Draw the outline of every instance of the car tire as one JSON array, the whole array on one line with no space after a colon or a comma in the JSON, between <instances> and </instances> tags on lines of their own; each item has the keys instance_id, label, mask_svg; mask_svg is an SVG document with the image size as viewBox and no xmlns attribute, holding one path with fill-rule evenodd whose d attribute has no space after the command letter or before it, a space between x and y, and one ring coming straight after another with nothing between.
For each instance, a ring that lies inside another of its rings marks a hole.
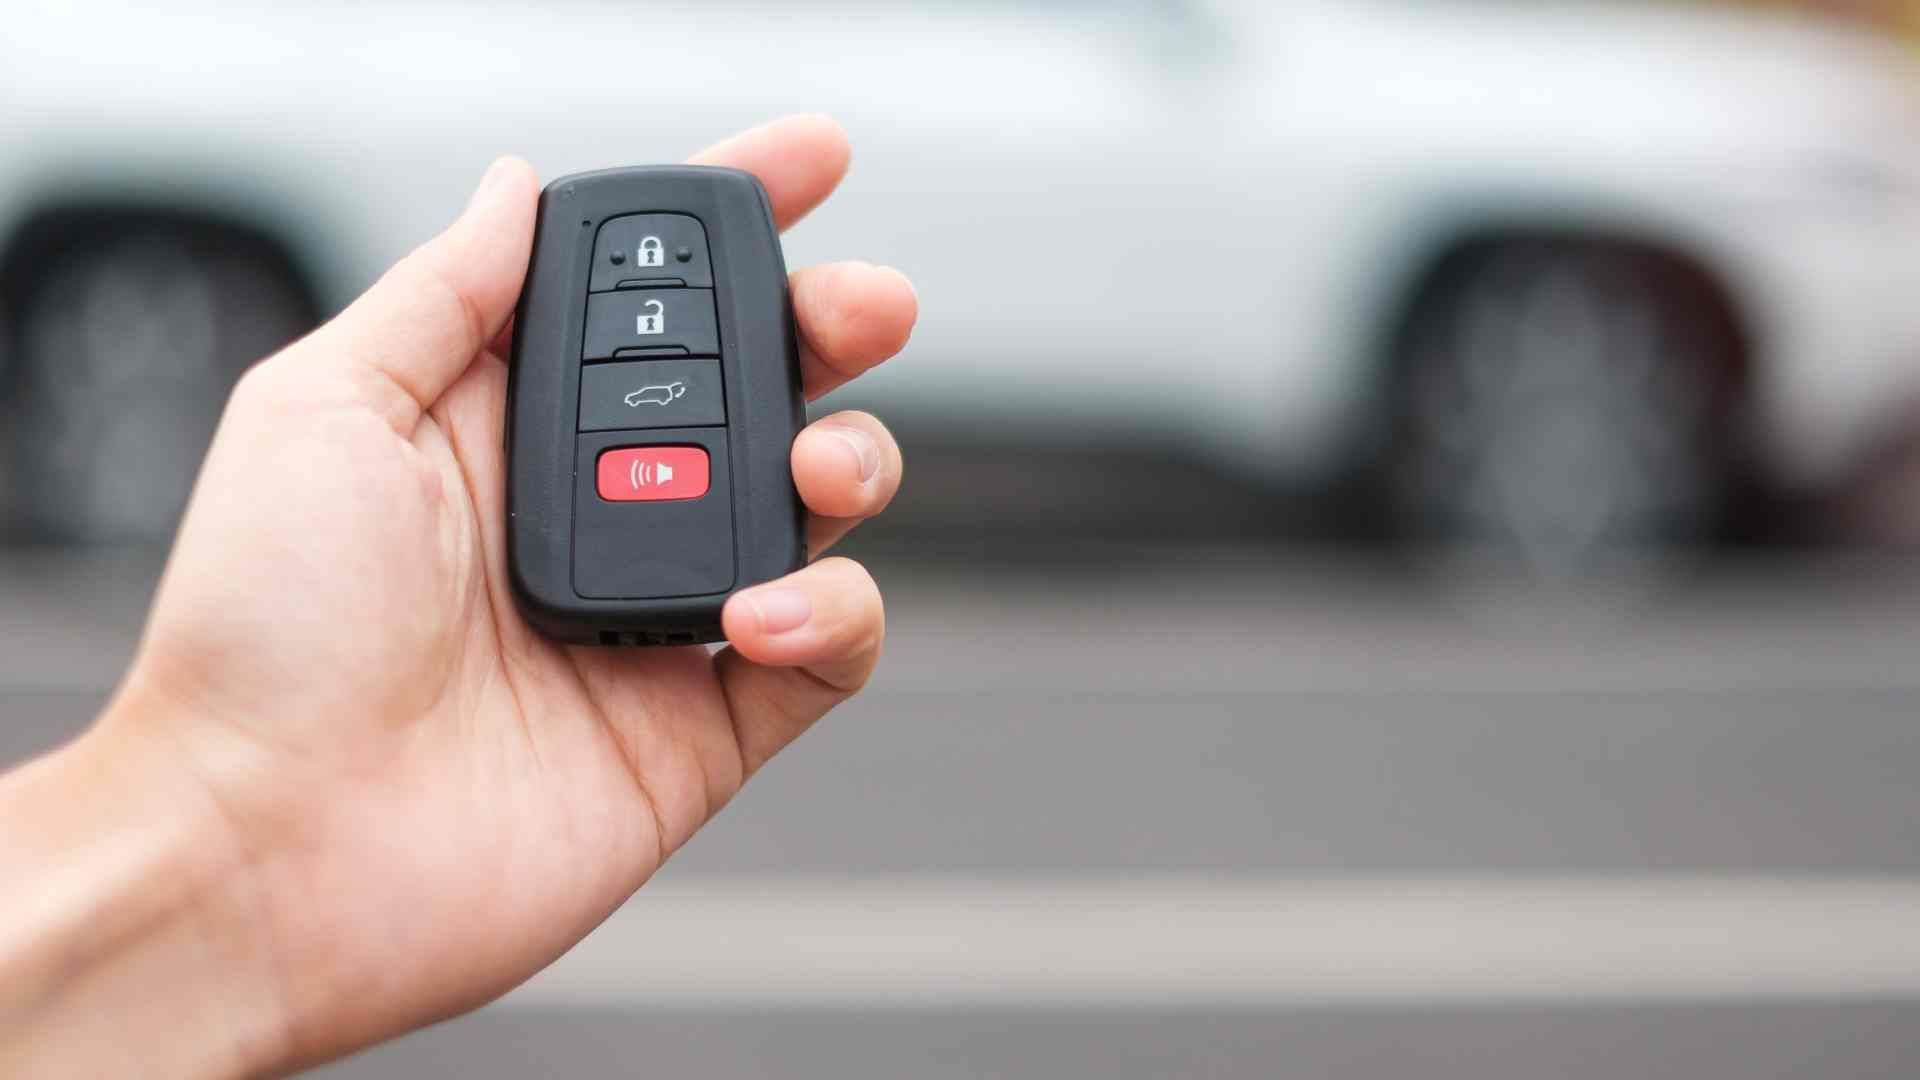
<instances>
[{"instance_id":1,"label":"car tire","mask_svg":"<svg viewBox=\"0 0 1920 1080\"><path fill-rule=\"evenodd\" d=\"M246 367L313 327L317 314L308 288L279 249L250 233L219 226L173 222L147 223L96 220L58 222L29 234L28 250L9 261L27 268L9 275L7 326L9 363L4 404L12 534L37 542L152 543L170 538L231 387Z\"/></svg>"},{"instance_id":2,"label":"car tire","mask_svg":"<svg viewBox=\"0 0 1920 1080\"><path fill-rule=\"evenodd\" d=\"M1621 559L1661 558L1720 535L1738 482L1733 431L1745 350L1728 309L1706 278L1682 264L1644 251L1578 242L1543 241L1482 247L1442 263L1412 305L1392 348L1388 437L1377 488L1391 531L1426 551L1485 560L1546 576L1577 575Z\"/></svg>"}]
</instances>

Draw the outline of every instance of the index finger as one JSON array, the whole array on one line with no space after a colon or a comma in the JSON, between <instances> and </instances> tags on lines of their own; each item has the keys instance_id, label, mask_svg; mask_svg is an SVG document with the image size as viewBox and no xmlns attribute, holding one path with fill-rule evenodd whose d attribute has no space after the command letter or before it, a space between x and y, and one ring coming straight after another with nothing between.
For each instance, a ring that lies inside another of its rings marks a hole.
<instances>
[{"instance_id":1,"label":"index finger","mask_svg":"<svg viewBox=\"0 0 1920 1080\"><path fill-rule=\"evenodd\" d=\"M845 175L852 153L845 130L832 118L822 115L799 115L778 119L735 135L692 156L691 164L731 167L753 173L767 190L777 228L785 230L826 199Z\"/></svg>"}]
</instances>

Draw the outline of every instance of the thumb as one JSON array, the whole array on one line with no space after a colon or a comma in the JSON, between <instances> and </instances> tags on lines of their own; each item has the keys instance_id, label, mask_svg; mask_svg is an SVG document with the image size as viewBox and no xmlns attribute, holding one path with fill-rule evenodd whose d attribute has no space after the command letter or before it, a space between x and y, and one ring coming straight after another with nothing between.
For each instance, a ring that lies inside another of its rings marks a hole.
<instances>
[{"instance_id":1,"label":"thumb","mask_svg":"<svg viewBox=\"0 0 1920 1080\"><path fill-rule=\"evenodd\" d=\"M383 376L411 398L413 419L436 400L507 323L520 293L530 253L539 186L531 166L519 158L500 158L487 170L461 216L446 230L405 257L347 309L304 341L299 350L323 363L351 365Z\"/></svg>"}]
</instances>

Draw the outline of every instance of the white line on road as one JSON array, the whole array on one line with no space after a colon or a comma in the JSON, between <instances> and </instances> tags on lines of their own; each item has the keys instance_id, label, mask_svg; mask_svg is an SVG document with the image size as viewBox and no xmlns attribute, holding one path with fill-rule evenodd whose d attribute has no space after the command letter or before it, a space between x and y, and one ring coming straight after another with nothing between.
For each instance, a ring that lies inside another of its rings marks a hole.
<instances>
[{"instance_id":1,"label":"white line on road","mask_svg":"<svg viewBox=\"0 0 1920 1080\"><path fill-rule=\"evenodd\" d=\"M917 878L667 880L648 888L571 953L506 1000L519 1005L659 1004L902 1007L1010 1004L1132 1006L1799 999L1920 996L1920 879L1644 878L1255 880L1200 879L932 880Z\"/></svg>"}]
</instances>

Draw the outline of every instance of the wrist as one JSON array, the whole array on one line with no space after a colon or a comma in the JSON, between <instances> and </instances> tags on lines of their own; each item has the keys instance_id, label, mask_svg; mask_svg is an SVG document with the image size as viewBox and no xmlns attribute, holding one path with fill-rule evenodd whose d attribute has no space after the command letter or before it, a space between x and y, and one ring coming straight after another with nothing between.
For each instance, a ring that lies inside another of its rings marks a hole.
<instances>
[{"instance_id":1,"label":"wrist","mask_svg":"<svg viewBox=\"0 0 1920 1080\"><path fill-rule=\"evenodd\" d=\"M27 1074L238 1075L267 1069L284 1055L286 1029L246 851L211 791L167 741L169 726L141 713L153 707L124 694L99 724L75 742L0 779L0 1059L39 1065Z\"/></svg>"}]
</instances>

